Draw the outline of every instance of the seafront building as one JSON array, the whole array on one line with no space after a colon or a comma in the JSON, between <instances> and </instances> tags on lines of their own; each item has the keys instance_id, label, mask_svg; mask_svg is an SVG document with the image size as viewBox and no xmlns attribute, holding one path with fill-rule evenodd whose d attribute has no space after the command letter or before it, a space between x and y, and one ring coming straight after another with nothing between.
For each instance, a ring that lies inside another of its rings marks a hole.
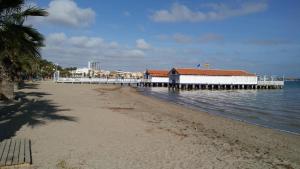
<instances>
[{"instance_id":1,"label":"seafront building","mask_svg":"<svg viewBox=\"0 0 300 169\"><path fill-rule=\"evenodd\" d=\"M94 65L89 64L89 68L78 69L73 72L71 77L61 77L55 78L55 81L59 83L92 83L99 84L103 83L137 85L137 86L152 87L166 87L174 89L273 89L282 88L284 85L284 79L274 79L272 76L269 80L266 76L260 77L255 74L242 70L233 70L211 69L180 68L173 68L170 70L157 70L147 69L144 73L140 72L127 72L118 70L116 71L108 71L91 69Z\"/></svg>"},{"instance_id":2,"label":"seafront building","mask_svg":"<svg viewBox=\"0 0 300 169\"><path fill-rule=\"evenodd\" d=\"M169 82L169 73L168 75L169 71L167 70L146 70L145 75L144 73L144 78L149 84L153 84L154 86L163 87L161 86L167 87L167 85Z\"/></svg>"},{"instance_id":3,"label":"seafront building","mask_svg":"<svg viewBox=\"0 0 300 169\"><path fill-rule=\"evenodd\" d=\"M283 80L281 81L259 81L258 76L252 73L242 70L232 70L210 69L204 69L182 68L173 68L167 73L163 70L147 70L145 73L145 79L146 79L142 85L145 86L154 86L152 87L161 86L168 86L169 88L186 89L247 89L278 88L282 88L284 84Z\"/></svg>"},{"instance_id":4,"label":"seafront building","mask_svg":"<svg viewBox=\"0 0 300 169\"><path fill-rule=\"evenodd\" d=\"M181 69L173 68L169 73L169 79L171 83L188 84L238 84L253 85L257 84L257 76L254 74L241 70L228 70L206 69L186 69L188 68Z\"/></svg>"},{"instance_id":5,"label":"seafront building","mask_svg":"<svg viewBox=\"0 0 300 169\"><path fill-rule=\"evenodd\" d=\"M96 62L90 61L88 63L88 67L80 68L78 68L75 70L70 71L70 72L72 76L70 77L64 77L62 78L67 78L69 79L74 78L78 80L78 78L81 78L82 80L85 78L93 78L120 79L127 79L131 78L136 79L142 79L143 77L143 72L132 72L117 70L111 71L100 69L100 62Z\"/></svg>"}]
</instances>

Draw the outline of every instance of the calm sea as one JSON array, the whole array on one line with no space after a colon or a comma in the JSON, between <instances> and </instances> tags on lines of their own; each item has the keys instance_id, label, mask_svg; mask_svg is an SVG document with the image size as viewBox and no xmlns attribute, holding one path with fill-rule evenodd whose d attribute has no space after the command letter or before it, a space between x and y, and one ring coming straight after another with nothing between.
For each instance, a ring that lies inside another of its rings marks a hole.
<instances>
[{"instance_id":1,"label":"calm sea","mask_svg":"<svg viewBox=\"0 0 300 169\"><path fill-rule=\"evenodd\" d=\"M266 90L214 90L212 91L208 90L176 91L168 90L168 88L140 88L143 94L152 96L187 106L192 106L201 111L219 115L238 120L244 121L249 123L263 126L289 132L300 134L300 81L290 81L285 83L284 89Z\"/></svg>"}]
</instances>

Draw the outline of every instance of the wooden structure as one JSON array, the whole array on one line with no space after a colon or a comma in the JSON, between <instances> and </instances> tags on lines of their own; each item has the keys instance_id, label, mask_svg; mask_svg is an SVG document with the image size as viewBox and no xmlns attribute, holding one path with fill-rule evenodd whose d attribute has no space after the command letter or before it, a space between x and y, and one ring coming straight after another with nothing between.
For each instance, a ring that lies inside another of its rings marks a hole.
<instances>
[{"instance_id":1,"label":"wooden structure","mask_svg":"<svg viewBox=\"0 0 300 169\"><path fill-rule=\"evenodd\" d=\"M21 166L28 165L32 164L31 147L31 141L28 139L9 139L2 141L0 144L0 169L2 168L13 167L17 167Z\"/></svg>"}]
</instances>

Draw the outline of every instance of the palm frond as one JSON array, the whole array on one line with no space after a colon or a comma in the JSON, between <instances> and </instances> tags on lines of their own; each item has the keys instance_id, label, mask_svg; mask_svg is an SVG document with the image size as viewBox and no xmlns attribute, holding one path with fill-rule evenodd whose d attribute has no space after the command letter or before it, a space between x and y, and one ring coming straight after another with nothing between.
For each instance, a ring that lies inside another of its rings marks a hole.
<instances>
[{"instance_id":1,"label":"palm frond","mask_svg":"<svg viewBox=\"0 0 300 169\"><path fill-rule=\"evenodd\" d=\"M28 8L21 12L11 14L8 19L11 22L15 22L17 24L23 24L23 23L27 18L28 17L46 16L48 15L48 12L44 9L43 9L36 7L32 7Z\"/></svg>"},{"instance_id":2,"label":"palm frond","mask_svg":"<svg viewBox=\"0 0 300 169\"><path fill-rule=\"evenodd\" d=\"M0 13L1 13L5 10L9 11L20 10L21 8L24 4L24 0L0 0Z\"/></svg>"},{"instance_id":3,"label":"palm frond","mask_svg":"<svg viewBox=\"0 0 300 169\"><path fill-rule=\"evenodd\" d=\"M29 16L47 16L48 14L48 12L44 9L43 9L36 7L31 7L27 9L22 12L21 11L21 15L25 17L26 15L26 17Z\"/></svg>"}]
</instances>

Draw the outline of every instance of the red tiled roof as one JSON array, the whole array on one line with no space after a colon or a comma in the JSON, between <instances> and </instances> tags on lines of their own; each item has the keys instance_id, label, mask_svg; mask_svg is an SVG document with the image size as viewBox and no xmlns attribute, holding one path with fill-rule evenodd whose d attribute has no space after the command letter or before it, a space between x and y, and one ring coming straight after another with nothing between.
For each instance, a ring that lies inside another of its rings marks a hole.
<instances>
[{"instance_id":1,"label":"red tiled roof","mask_svg":"<svg viewBox=\"0 0 300 169\"><path fill-rule=\"evenodd\" d=\"M198 75L215 76L254 76L256 75L243 70L226 70L208 69L200 69L186 68L182 68L176 69L175 67L176 72L181 75ZM172 70L174 70L173 68Z\"/></svg>"},{"instance_id":2,"label":"red tiled roof","mask_svg":"<svg viewBox=\"0 0 300 169\"><path fill-rule=\"evenodd\" d=\"M168 75L169 71L167 70L148 70L147 69L146 74L150 75L154 77L168 77Z\"/></svg>"}]
</instances>

